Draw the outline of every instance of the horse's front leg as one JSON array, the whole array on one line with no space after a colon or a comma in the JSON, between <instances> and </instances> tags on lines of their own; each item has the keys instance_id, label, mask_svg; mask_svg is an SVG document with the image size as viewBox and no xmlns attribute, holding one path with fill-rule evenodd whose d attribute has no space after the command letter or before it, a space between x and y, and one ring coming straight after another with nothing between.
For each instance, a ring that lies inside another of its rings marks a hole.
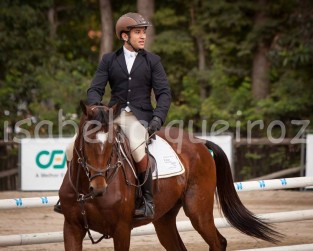
<instances>
[{"instance_id":1,"label":"horse's front leg","mask_svg":"<svg viewBox=\"0 0 313 251\"><path fill-rule=\"evenodd\" d=\"M64 245L65 251L82 251L83 244L83 240L85 236L86 232L84 228L81 225L71 224L66 220L64 222L63 236L64 234Z\"/></svg>"},{"instance_id":2,"label":"horse's front leg","mask_svg":"<svg viewBox=\"0 0 313 251\"><path fill-rule=\"evenodd\" d=\"M131 224L120 224L116 229L113 237L114 245L114 250L117 251L128 251L130 247L130 243L131 229Z\"/></svg>"}]
</instances>

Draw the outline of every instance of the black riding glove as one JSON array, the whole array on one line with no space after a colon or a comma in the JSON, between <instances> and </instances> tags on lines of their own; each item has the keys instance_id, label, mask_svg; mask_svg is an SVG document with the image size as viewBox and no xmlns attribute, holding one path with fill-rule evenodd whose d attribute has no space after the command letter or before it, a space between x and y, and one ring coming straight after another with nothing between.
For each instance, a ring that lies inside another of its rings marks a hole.
<instances>
[{"instance_id":1,"label":"black riding glove","mask_svg":"<svg viewBox=\"0 0 313 251\"><path fill-rule=\"evenodd\" d=\"M161 119L159 117L155 116L154 116L150 122L148 128L148 130L149 136L153 135L156 131L160 130L162 123Z\"/></svg>"}]
</instances>

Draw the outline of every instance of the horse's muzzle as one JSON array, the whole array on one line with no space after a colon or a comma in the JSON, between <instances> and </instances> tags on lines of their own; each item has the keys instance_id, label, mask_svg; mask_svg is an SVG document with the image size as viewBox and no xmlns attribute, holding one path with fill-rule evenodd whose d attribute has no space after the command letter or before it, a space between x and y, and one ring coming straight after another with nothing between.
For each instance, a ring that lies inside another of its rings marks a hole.
<instances>
[{"instance_id":1,"label":"horse's muzzle","mask_svg":"<svg viewBox=\"0 0 313 251\"><path fill-rule=\"evenodd\" d=\"M103 195L106 191L106 189L108 185L106 182L105 178L104 173L100 172L95 174L89 178L90 182L89 189L90 193L92 196L93 197L98 197Z\"/></svg>"},{"instance_id":2,"label":"horse's muzzle","mask_svg":"<svg viewBox=\"0 0 313 251\"><path fill-rule=\"evenodd\" d=\"M96 188L91 185L90 184L89 191L93 198L94 197L98 197L103 195L106 191L107 186L100 188Z\"/></svg>"}]
</instances>

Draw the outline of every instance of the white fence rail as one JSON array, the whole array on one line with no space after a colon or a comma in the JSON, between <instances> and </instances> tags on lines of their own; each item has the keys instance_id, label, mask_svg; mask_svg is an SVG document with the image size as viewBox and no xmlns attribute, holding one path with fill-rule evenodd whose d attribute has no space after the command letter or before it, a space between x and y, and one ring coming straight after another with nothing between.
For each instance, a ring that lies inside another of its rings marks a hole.
<instances>
[{"instance_id":1,"label":"white fence rail","mask_svg":"<svg viewBox=\"0 0 313 251\"><path fill-rule=\"evenodd\" d=\"M265 180L241 182L234 183L235 189L239 192L244 191L269 190L304 187L313 186L313 177L296 177L292 178ZM8 235L0 236L0 247L7 246L30 245L37 244L63 242L63 232L51 232L49 233L40 233L26 234ZM43 207L49 207L55 205L60 197L56 196L43 196L45 197L29 198L21 198L0 200L0 209L24 208ZM257 216L270 223L275 223L296 221L303 220L313 220L313 209L308 210L262 214ZM154 225L150 224L148 225L136 228L132 232L132 236L147 235L155 235ZM269 250L313 250L313 244L307 244L303 245L299 245L284 247L278 247L267 249L257 249L266 251ZM194 231L190 221L177 221L177 227L180 232ZM230 226L224 218L216 218L215 223L217 228L224 228ZM92 232L95 238L100 237L100 233Z\"/></svg>"},{"instance_id":2,"label":"white fence rail","mask_svg":"<svg viewBox=\"0 0 313 251\"><path fill-rule=\"evenodd\" d=\"M234 183L235 189L239 192L245 191L268 190L283 189L304 187L313 186L313 177L296 177L294 178L288 178L268 180L251 181L243 182L238 182ZM46 197L24 198L6 199L0 200L0 209L22 208L45 207L50 207L56 204L58 200L58 196L48 196Z\"/></svg>"},{"instance_id":3,"label":"white fence rail","mask_svg":"<svg viewBox=\"0 0 313 251\"><path fill-rule=\"evenodd\" d=\"M263 248L253 249L237 250L238 251L312 251L313 249L313 244L303 244L301 245L297 245L283 246L275 247Z\"/></svg>"},{"instance_id":4,"label":"white fence rail","mask_svg":"<svg viewBox=\"0 0 313 251\"><path fill-rule=\"evenodd\" d=\"M37 244L50 243L63 242L63 232L51 232L49 233L38 233L26 234L10 235L0 236L0 247L7 246L30 245ZM308 220L313 219L313 209L311 210L307 210L286 212L282 212L263 214L259 214L258 217L262 218L267 222L272 223L289 222L303 220ZM149 224L144 226L133 229L132 236L151 235L155 235L155 230L153 225ZM190 221L177 221L177 227L179 232L183 232L194 231ZM217 228L223 228L230 227L229 223L223 218L215 218L215 224ZM95 239L103 236L96 232L91 231ZM85 239L89 239L87 236Z\"/></svg>"}]
</instances>

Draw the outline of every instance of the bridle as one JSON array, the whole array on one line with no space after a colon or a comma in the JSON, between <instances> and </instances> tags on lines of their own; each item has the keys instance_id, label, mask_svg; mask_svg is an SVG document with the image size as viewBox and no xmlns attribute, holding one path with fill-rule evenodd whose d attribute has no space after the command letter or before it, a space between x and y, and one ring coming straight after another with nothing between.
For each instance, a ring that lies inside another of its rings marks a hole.
<instances>
[{"instance_id":1,"label":"bridle","mask_svg":"<svg viewBox=\"0 0 313 251\"><path fill-rule=\"evenodd\" d=\"M103 169L98 168L88 163L84 152L85 142L84 138L82 133L77 137L74 145L74 150L77 156L77 163L80 169L82 167L88 179L89 183L97 177L103 177L106 181L108 187L112 182L121 168L123 172L126 184L129 185L138 187L139 185L134 184L128 180L126 173L125 166L125 161L130 166L134 176L137 180L137 177L133 161L131 157L127 152L123 143L126 137L120 129L115 131L113 139L114 137L113 147L110 158L109 158L105 168ZM99 243L103 238L108 239L112 237L105 234L97 240L95 241L92 236L90 230L87 219L85 207L85 202L90 199L94 199L95 195L92 191L86 194L79 192L80 170L77 170L76 184L74 185L72 176L73 162L75 158L73 158L69 164L68 171L69 169L69 177L70 183L75 192L77 197L77 201L80 206L85 228L92 243L93 244ZM79 146L78 148L76 142L80 138ZM95 171L95 174L91 175L91 170ZM114 159L118 160L113 164Z\"/></svg>"},{"instance_id":2,"label":"bridle","mask_svg":"<svg viewBox=\"0 0 313 251\"><path fill-rule=\"evenodd\" d=\"M74 150L77 156L77 163L79 167L77 171L76 184L74 185L72 176L73 162L75 158L73 158L69 164L68 171L69 169L69 177L70 183L73 188L75 192L77 197L77 201L80 206L85 228L92 243L93 244L99 243L103 239L108 239L112 236L105 234L97 240L95 241L92 236L90 230L87 219L85 207L85 202L90 199L94 199L96 196L92 191L86 194L79 191L80 172L79 168L83 168L85 174L88 179L89 183L94 179L98 177L103 177L106 181L108 187L118 173L119 170L122 169L126 184L130 186L139 187L143 185L145 181L141 184L136 184L131 182L128 178L126 172L125 166L129 166L136 180L138 179L135 169L133 160L131 156L131 152L126 149L125 144L126 137L120 128L118 129L114 129L113 138L113 147L111 155L106 164L106 167L101 169L94 166L88 163L84 149L86 144L82 131L77 137L74 146ZM92 176L91 171L96 172ZM116 163L112 163L115 159ZM79 138L79 143L76 142ZM124 165L127 163L129 165Z\"/></svg>"},{"instance_id":3,"label":"bridle","mask_svg":"<svg viewBox=\"0 0 313 251\"><path fill-rule=\"evenodd\" d=\"M83 151L83 147L81 147L78 151L76 147L74 147L75 150L78 157L77 161L79 165L83 168L87 177L89 181L89 183L93 180L98 177L103 177L109 184L109 180L111 180L112 179L108 179L107 174L109 171L113 169L113 170L118 171L118 169L122 164L122 163L118 158L118 161L112 166L111 167L112 158L112 154L106 165L106 168L103 170L99 168L93 166L88 163ZM91 170L95 171L95 174L91 175Z\"/></svg>"},{"instance_id":4,"label":"bridle","mask_svg":"<svg viewBox=\"0 0 313 251\"><path fill-rule=\"evenodd\" d=\"M88 179L89 183L93 180L98 177L103 177L106 181L107 185L109 185L117 174L120 167L124 167L124 163L125 157L123 157L121 153L122 145L121 140L117 139L121 137L120 132L117 132L113 143L112 141L113 147L110 157L107 162L104 168L99 168L92 165L88 163L87 158L84 151L86 143L83 135L81 134L76 140L79 138L80 142L78 148L75 141L74 150L76 153L78 166L83 169ZM76 185L72 185L77 194L79 194L79 197L85 200L88 198L93 199L94 197L93 193L91 192L87 194L78 193L79 189L79 177L80 173L78 170L77 174ZM114 163L112 163L114 159L118 160ZM71 162L70 164L70 170L72 167ZM116 158L114 158L114 154L116 154ZM92 175L92 171L95 173ZM70 181L72 178L70 176ZM72 180L71 184L73 184Z\"/></svg>"}]
</instances>

